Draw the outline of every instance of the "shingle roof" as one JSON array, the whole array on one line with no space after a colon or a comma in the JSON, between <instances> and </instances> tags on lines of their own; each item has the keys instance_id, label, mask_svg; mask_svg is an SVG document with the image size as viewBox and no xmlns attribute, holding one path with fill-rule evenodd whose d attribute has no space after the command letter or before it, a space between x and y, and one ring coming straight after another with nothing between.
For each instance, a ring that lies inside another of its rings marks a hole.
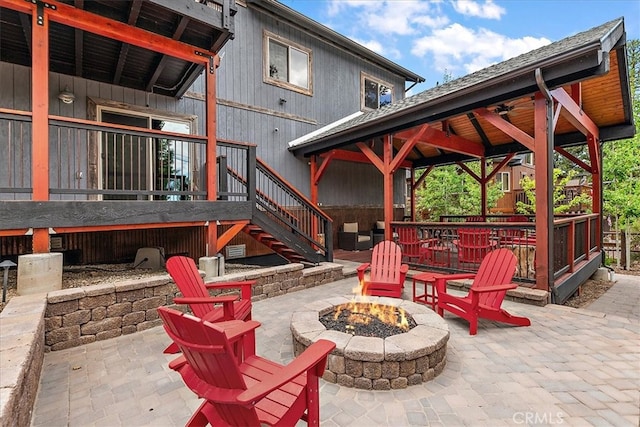
<instances>
[{"instance_id":1,"label":"shingle roof","mask_svg":"<svg viewBox=\"0 0 640 427\"><path fill-rule=\"evenodd\" d=\"M503 83L511 83L527 74L527 81L533 81L533 71L538 68L550 70L549 75L553 75L556 86L570 82L562 79L557 71L550 71L555 65L571 63L573 58L573 65L565 70L567 78L574 79L577 74L576 58L583 57L594 50L609 52L624 34L624 21L622 17L601 25L475 72L369 112L331 128L290 148L294 152L304 149L302 154L309 154L320 141L326 149L334 142L337 146L344 145L399 129L399 125L406 123L403 128L407 128L431 121L429 115L429 109L433 107L432 120L439 120L448 114L459 114L465 110L460 107L465 104L461 97L491 89L491 99L484 97L485 105L513 98L515 88L504 86L504 90L499 90ZM382 123L392 118L399 118L385 129ZM368 134L365 128L374 123L378 124L375 130ZM413 116L418 110L423 115L419 118ZM529 85L530 94L534 92L536 87ZM519 95L524 94L525 88L519 88ZM467 104L468 109L477 108ZM585 66L593 66L585 61ZM498 99L502 93L504 99ZM603 55L599 54L601 62Z\"/></svg>"}]
</instances>

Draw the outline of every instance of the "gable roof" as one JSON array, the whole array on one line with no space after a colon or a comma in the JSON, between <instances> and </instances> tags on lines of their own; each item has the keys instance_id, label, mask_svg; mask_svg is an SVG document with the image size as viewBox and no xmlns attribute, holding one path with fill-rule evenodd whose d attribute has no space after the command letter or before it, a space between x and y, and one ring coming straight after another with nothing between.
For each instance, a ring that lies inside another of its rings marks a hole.
<instances>
[{"instance_id":1,"label":"gable roof","mask_svg":"<svg viewBox=\"0 0 640 427\"><path fill-rule=\"evenodd\" d=\"M600 128L602 141L631 137L635 132L631 111L625 47L624 19L619 18L591 29L478 71L361 115L294 145L288 149L298 156L309 156L414 127L426 123L437 125L446 119L457 134L473 141L482 142L487 148L487 157L505 154L505 148L493 150L497 146L515 142L504 140L504 133L494 139L477 127L479 120L469 116L474 109L502 105L511 101L531 102L531 96L539 91L534 72L539 68L549 89L583 81L583 107ZM417 166L440 163L434 159L427 158L451 154L426 150L422 155L416 153L411 160ZM569 128L563 140L563 126L559 123L556 141L563 145L585 142ZM597 98L598 92L610 88L608 96L607 118L599 121L600 115L595 113L606 107ZM440 161L464 160L463 156L449 156ZM511 121L525 122L523 111L522 118L511 117ZM592 84L597 79L601 80L599 84ZM617 108L610 108L612 101Z\"/></svg>"}]
</instances>

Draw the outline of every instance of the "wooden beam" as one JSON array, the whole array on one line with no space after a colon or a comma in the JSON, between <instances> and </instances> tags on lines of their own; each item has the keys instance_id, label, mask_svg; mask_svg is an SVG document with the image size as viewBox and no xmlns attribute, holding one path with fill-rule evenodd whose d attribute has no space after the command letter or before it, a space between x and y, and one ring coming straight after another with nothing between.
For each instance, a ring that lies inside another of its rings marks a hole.
<instances>
[{"instance_id":1,"label":"wooden beam","mask_svg":"<svg viewBox=\"0 0 640 427\"><path fill-rule=\"evenodd\" d=\"M174 202L160 201L116 201L104 200L97 203L93 201L50 201L46 203L35 201L16 201L9 203L0 203L0 229L44 228L77 227L79 223L87 227L101 226L167 223L172 224L188 222L225 220L249 220L252 216L252 204L248 201L178 201Z\"/></svg>"},{"instance_id":2,"label":"wooden beam","mask_svg":"<svg viewBox=\"0 0 640 427\"><path fill-rule=\"evenodd\" d=\"M496 165L490 173L486 176L485 181L486 182L487 182L492 179L515 155L517 153L508 153L510 154L506 155L504 159Z\"/></svg>"},{"instance_id":3,"label":"wooden beam","mask_svg":"<svg viewBox=\"0 0 640 427\"><path fill-rule=\"evenodd\" d=\"M561 87L550 91L553 97L563 108L561 114L567 120L578 130L586 136L590 134L599 140L599 129L597 126L564 89Z\"/></svg>"},{"instance_id":4,"label":"wooden beam","mask_svg":"<svg viewBox=\"0 0 640 427\"><path fill-rule=\"evenodd\" d=\"M333 150L328 153L324 153L319 156L312 156L312 158L318 158L324 159L320 165L312 176L313 184L318 185L320 181L324 175L328 167L332 160L333 160L340 150Z\"/></svg>"},{"instance_id":5,"label":"wooden beam","mask_svg":"<svg viewBox=\"0 0 640 427\"><path fill-rule=\"evenodd\" d=\"M31 74L32 86L32 137L31 146L32 158L31 173L33 186L32 201L49 201L49 125L48 121L49 107L49 29L50 23L48 14L44 11L39 18L36 13L32 13L32 70ZM34 227L32 247L34 253L49 253L49 239L48 224L38 228Z\"/></svg>"},{"instance_id":6,"label":"wooden beam","mask_svg":"<svg viewBox=\"0 0 640 427\"><path fill-rule=\"evenodd\" d=\"M485 153L485 149L482 144L454 135L449 135L445 132L429 127L424 133L418 142L424 143L429 145L449 151L477 157L483 157ZM395 133L393 137L409 140L419 129L412 129Z\"/></svg>"},{"instance_id":7,"label":"wooden beam","mask_svg":"<svg viewBox=\"0 0 640 427\"><path fill-rule=\"evenodd\" d=\"M49 20L75 28L94 33L105 37L134 45L149 50L166 54L190 62L207 64L214 53L208 50L198 48L140 28L130 26L124 23L82 10L56 0L48 0L47 3L52 7L44 9L44 13L49 16ZM35 15L36 4L22 0L2 0L4 7ZM194 8L199 4L195 3Z\"/></svg>"},{"instance_id":8,"label":"wooden beam","mask_svg":"<svg viewBox=\"0 0 640 427\"><path fill-rule=\"evenodd\" d=\"M385 135L383 139L383 179L384 197L383 208L384 206L385 236L385 240L393 240L390 224L393 220L393 172L391 168L391 164L393 159L393 151L391 135Z\"/></svg>"},{"instance_id":9,"label":"wooden beam","mask_svg":"<svg viewBox=\"0 0 640 427\"><path fill-rule=\"evenodd\" d=\"M431 171L434 167L433 165L430 166L426 168L426 169L418 179L419 180L416 180L414 189L421 185Z\"/></svg>"},{"instance_id":10,"label":"wooden beam","mask_svg":"<svg viewBox=\"0 0 640 427\"><path fill-rule=\"evenodd\" d=\"M474 114L481 117L506 134L532 151L534 150L534 138L532 137L509 122L505 120L498 114L485 108L483 108L474 110Z\"/></svg>"},{"instance_id":11,"label":"wooden beam","mask_svg":"<svg viewBox=\"0 0 640 427\"><path fill-rule=\"evenodd\" d=\"M583 169L587 172L591 173L593 172L592 167L573 155L565 150L564 148L555 146L554 149L555 151L574 163Z\"/></svg>"},{"instance_id":12,"label":"wooden beam","mask_svg":"<svg viewBox=\"0 0 640 427\"><path fill-rule=\"evenodd\" d=\"M549 290L549 284L553 282L552 243L553 227L549 225L553 223L553 210L552 183L550 179L552 172L550 165L552 164L552 154L549 139L553 136L548 134L547 109L547 99L539 92L535 94L534 109L534 134L535 142L534 147L536 186L535 190L536 200L536 215L535 219L536 241L536 288L545 290Z\"/></svg>"},{"instance_id":13,"label":"wooden beam","mask_svg":"<svg viewBox=\"0 0 640 427\"><path fill-rule=\"evenodd\" d=\"M217 200L217 181L218 177L216 169L216 161L217 145L216 134L217 130L216 113L216 70L219 65L219 59L217 54L205 72L206 108L206 119L205 130L207 139L206 154L206 170L207 192L207 200L212 201ZM209 250L219 247L217 240L217 225L210 223L207 229L207 256L210 256Z\"/></svg>"},{"instance_id":14,"label":"wooden beam","mask_svg":"<svg viewBox=\"0 0 640 427\"><path fill-rule=\"evenodd\" d=\"M362 152L366 157L383 175L386 167L384 163L372 149L368 145L361 142L356 143L356 145Z\"/></svg>"},{"instance_id":15,"label":"wooden beam","mask_svg":"<svg viewBox=\"0 0 640 427\"><path fill-rule=\"evenodd\" d=\"M357 163L364 163L368 164L371 163L371 159L362 152L348 151L349 150L334 149L327 153L323 153L318 156L325 158L331 157L332 160L336 160L347 161ZM411 162L407 161L403 161L400 166L407 169L411 168Z\"/></svg>"},{"instance_id":16,"label":"wooden beam","mask_svg":"<svg viewBox=\"0 0 640 427\"><path fill-rule=\"evenodd\" d=\"M79 29L74 29L75 67L75 75L81 78L83 71L83 38L84 32ZM74 6L78 9L84 9L84 0L74 0Z\"/></svg>"},{"instance_id":17,"label":"wooden beam","mask_svg":"<svg viewBox=\"0 0 640 427\"><path fill-rule=\"evenodd\" d=\"M430 128L430 126L424 123L420 128L414 135L404 142L401 148L392 160L390 165L391 173L395 172L401 165L403 161L405 161L407 156L416 144L421 138Z\"/></svg>"},{"instance_id":18,"label":"wooden beam","mask_svg":"<svg viewBox=\"0 0 640 427\"><path fill-rule=\"evenodd\" d=\"M465 163L461 162L456 162L456 165L460 167L462 169L468 174L475 180L480 183L481 181L481 177L479 176L467 166L466 165Z\"/></svg>"},{"instance_id":19,"label":"wooden beam","mask_svg":"<svg viewBox=\"0 0 640 427\"><path fill-rule=\"evenodd\" d=\"M113 79L113 84L119 84L126 59L128 55L129 49L131 45L127 43L121 43L120 50ZM139 15L142 3L142 0L133 0L129 13L127 24L131 26L135 26L137 19Z\"/></svg>"},{"instance_id":20,"label":"wooden beam","mask_svg":"<svg viewBox=\"0 0 640 427\"><path fill-rule=\"evenodd\" d=\"M166 55L161 55L159 61L150 77L147 79L148 81L146 88L146 92L152 92L155 84L166 66L169 57ZM189 22L189 18L184 16L181 19L172 36L172 40L179 40L187 26Z\"/></svg>"},{"instance_id":21,"label":"wooden beam","mask_svg":"<svg viewBox=\"0 0 640 427\"><path fill-rule=\"evenodd\" d=\"M234 223L234 225L220 235L217 240L217 246L214 253L219 253L222 249L225 246L238 234L244 229L244 227L250 223L250 221L246 220L244 221L239 221Z\"/></svg>"}]
</instances>

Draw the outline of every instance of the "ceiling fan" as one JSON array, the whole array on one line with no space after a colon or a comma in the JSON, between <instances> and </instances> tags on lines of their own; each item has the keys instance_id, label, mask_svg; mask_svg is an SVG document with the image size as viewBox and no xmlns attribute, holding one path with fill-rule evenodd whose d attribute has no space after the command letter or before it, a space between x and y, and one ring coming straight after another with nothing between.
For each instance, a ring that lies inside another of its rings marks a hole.
<instances>
[{"instance_id":1,"label":"ceiling fan","mask_svg":"<svg viewBox=\"0 0 640 427\"><path fill-rule=\"evenodd\" d=\"M518 110L533 109L534 105L534 97L528 97L526 98L522 98L508 102L497 105L493 110L497 114L501 116L510 115L516 115Z\"/></svg>"}]
</instances>

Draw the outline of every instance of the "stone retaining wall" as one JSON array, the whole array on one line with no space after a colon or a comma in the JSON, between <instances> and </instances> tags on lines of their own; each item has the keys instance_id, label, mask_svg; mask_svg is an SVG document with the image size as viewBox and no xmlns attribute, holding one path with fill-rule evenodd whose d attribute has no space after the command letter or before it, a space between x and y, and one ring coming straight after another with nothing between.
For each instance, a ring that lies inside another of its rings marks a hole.
<instances>
[{"instance_id":1,"label":"stone retaining wall","mask_svg":"<svg viewBox=\"0 0 640 427\"><path fill-rule=\"evenodd\" d=\"M173 305L173 299L180 294L169 275L165 274L153 277L50 292L47 296L47 305L45 317L45 350L60 350L139 331L160 325L157 308L164 305ZM258 269L207 279L207 283L224 282L239 280L257 280L256 284L253 288L252 300L259 300L343 279L342 266L334 263L323 263L318 266L305 269L302 264L292 264Z\"/></svg>"},{"instance_id":2,"label":"stone retaining wall","mask_svg":"<svg viewBox=\"0 0 640 427\"><path fill-rule=\"evenodd\" d=\"M13 297L0 314L1 335L0 344L0 423L1 427L10 426L29 426L31 419L32 409L36 398L44 355L44 314L46 306L46 299L44 294Z\"/></svg>"},{"instance_id":3,"label":"stone retaining wall","mask_svg":"<svg viewBox=\"0 0 640 427\"><path fill-rule=\"evenodd\" d=\"M174 297L179 294L175 285L168 275L160 275L155 277L87 287L61 290L42 294L14 297L0 314L0 322L2 330L0 345L0 426L25 426L30 424L31 416L37 393L45 351L59 350L144 330L161 324L156 309L162 305L172 305ZM304 269L302 264L291 264L230 274L212 279L206 282L222 282L240 280L257 280L252 299L259 300L343 279L343 265L331 263L324 263L316 267Z\"/></svg>"}]
</instances>

